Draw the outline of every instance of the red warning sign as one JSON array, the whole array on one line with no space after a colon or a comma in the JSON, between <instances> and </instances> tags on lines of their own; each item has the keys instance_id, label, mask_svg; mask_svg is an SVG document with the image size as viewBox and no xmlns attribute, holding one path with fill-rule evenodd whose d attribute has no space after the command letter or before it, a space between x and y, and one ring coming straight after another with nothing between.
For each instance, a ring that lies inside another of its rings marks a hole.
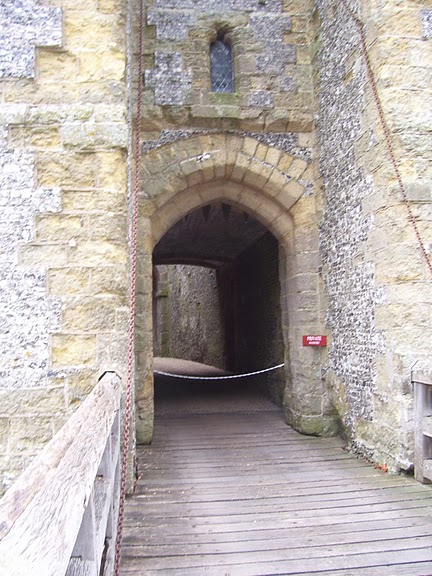
<instances>
[{"instance_id":1,"label":"red warning sign","mask_svg":"<svg viewBox=\"0 0 432 576\"><path fill-rule=\"evenodd\" d=\"M303 338L303 346L318 346L325 347L327 344L327 336L323 335L304 335Z\"/></svg>"}]
</instances>

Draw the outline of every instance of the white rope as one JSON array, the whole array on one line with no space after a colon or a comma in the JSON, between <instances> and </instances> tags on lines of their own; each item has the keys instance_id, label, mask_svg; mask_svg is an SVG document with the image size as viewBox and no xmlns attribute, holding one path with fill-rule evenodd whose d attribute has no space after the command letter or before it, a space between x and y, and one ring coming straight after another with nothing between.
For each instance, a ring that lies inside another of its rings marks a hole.
<instances>
[{"instance_id":1,"label":"white rope","mask_svg":"<svg viewBox=\"0 0 432 576\"><path fill-rule=\"evenodd\" d=\"M177 374L157 370L153 370L155 374L176 378L192 380L221 380L238 378L242 378L268 372L273 371L280 368L284 366L284 363L278 365L258 371L241 374L234 375L218 376L210 377L212 376L192 376Z\"/></svg>"}]
</instances>

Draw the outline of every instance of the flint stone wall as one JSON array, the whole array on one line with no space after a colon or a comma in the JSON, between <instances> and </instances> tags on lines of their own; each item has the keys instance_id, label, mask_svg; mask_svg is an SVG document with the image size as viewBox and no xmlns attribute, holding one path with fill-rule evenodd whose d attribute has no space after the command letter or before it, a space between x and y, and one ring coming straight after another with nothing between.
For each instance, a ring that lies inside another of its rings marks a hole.
<instances>
[{"instance_id":1,"label":"flint stone wall","mask_svg":"<svg viewBox=\"0 0 432 576\"><path fill-rule=\"evenodd\" d=\"M372 69L388 126L396 161L421 234L427 246L430 233L431 170L426 148L430 142L430 107L425 103L429 100L431 47L428 37L428 16L417 1L403 6L396 2L374 9L365 1L348 1L348 11L340 1L324 0L315 3L315 54L316 88L319 95L319 112L317 126L319 134L320 170L323 186L323 206L320 234L323 279L326 297L324 310L331 336L327 359L323 364L323 374L331 400L341 417L344 429L354 450L374 461L385 463L393 470L411 469L413 456L413 427L411 367L415 361L430 355L425 334L431 334L430 313L430 298L426 293L430 277L406 210L387 148L361 50L359 31L349 11L365 22L366 42Z\"/></svg>"},{"instance_id":2,"label":"flint stone wall","mask_svg":"<svg viewBox=\"0 0 432 576\"><path fill-rule=\"evenodd\" d=\"M0 357L0 460L0 469L3 473L0 493L9 486L15 477L26 465L34 452L53 436L56 425L55 416L65 410L64 392L53 385L50 369L49 333L59 328L61 303L58 298L48 298L46 292L47 271L35 261L28 267L19 266L19 246L34 239L34 215L41 212L57 212L60 208L60 192L55 188L38 186L36 179L36 156L34 152L15 145L9 140L12 126L25 123L30 117L29 107L24 103L4 102L0 104ZM62 38L61 9L40 6L31 0L5 1L0 5L0 80L35 77L35 46L60 46ZM42 388L46 397L45 410L38 404Z\"/></svg>"},{"instance_id":3,"label":"flint stone wall","mask_svg":"<svg viewBox=\"0 0 432 576\"><path fill-rule=\"evenodd\" d=\"M144 109L143 128L150 131L166 130L166 121L171 127L190 126L250 129L256 127L282 131L311 131L313 119L312 106L312 89L309 52L307 45L308 24L306 16L306 6L300 1L289 7L279 0L265 1L247 0L212 2L180 0L163 2L149 0L146 4L146 24L144 34ZM232 48L234 63L235 91L231 93L211 93L209 46L218 33L224 33Z\"/></svg>"},{"instance_id":4,"label":"flint stone wall","mask_svg":"<svg viewBox=\"0 0 432 576\"><path fill-rule=\"evenodd\" d=\"M376 355L384 349L384 341L375 324L375 307L377 295L373 261L368 261L364 256L364 245L373 224L371 218L363 212L362 201L370 192L371 180L357 161L355 144L362 132L362 113L365 103L366 73L359 49L360 38L354 22L341 3L319 2L321 46L316 62L320 86L320 113L317 125L320 137L320 163L325 201L320 234L320 245L322 257L322 275L328 296L327 325L332 334L327 369L344 384L344 399L335 397L343 414L344 425L355 435L356 416L368 420L373 419L372 393L377 381ZM349 58L355 59L351 78L346 80L350 69ZM351 9L356 10L355 2L350 2Z\"/></svg>"},{"instance_id":5,"label":"flint stone wall","mask_svg":"<svg viewBox=\"0 0 432 576\"><path fill-rule=\"evenodd\" d=\"M56 3L30 0L4 0L0 7L0 208L0 493L6 489L32 458L55 433L95 384L101 367L123 371L127 305L126 161L124 151L129 141L124 97L125 69L124 23L120 3L102 0L97 3L62 0Z\"/></svg>"}]
</instances>

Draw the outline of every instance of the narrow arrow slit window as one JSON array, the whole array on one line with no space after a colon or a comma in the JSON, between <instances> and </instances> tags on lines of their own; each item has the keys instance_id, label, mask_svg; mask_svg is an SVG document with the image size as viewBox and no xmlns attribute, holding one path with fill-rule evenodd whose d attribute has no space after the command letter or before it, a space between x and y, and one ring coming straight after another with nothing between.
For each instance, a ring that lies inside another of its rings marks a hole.
<instances>
[{"instance_id":1,"label":"narrow arrow slit window","mask_svg":"<svg viewBox=\"0 0 432 576\"><path fill-rule=\"evenodd\" d=\"M231 46L226 42L223 36L218 36L216 40L210 44L210 61L211 83L211 92L219 92L230 93L234 92L234 80L232 54Z\"/></svg>"}]
</instances>

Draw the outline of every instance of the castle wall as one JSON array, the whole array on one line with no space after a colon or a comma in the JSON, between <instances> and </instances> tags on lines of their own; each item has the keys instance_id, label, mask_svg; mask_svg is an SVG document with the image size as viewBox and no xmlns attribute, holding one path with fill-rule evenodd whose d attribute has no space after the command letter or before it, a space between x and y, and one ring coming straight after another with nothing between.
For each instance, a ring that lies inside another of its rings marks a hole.
<instances>
[{"instance_id":1,"label":"castle wall","mask_svg":"<svg viewBox=\"0 0 432 576\"><path fill-rule=\"evenodd\" d=\"M0 279L2 296L0 306L0 360L1 366L0 393L0 468L3 479L1 490L7 488L36 452L50 439L93 386L102 367L123 370L127 311L127 298L126 155L127 144L125 7L123 2L112 0L54 0L38 2L31 0L1 2L0 17L5 24L0 41Z\"/></svg>"},{"instance_id":2,"label":"castle wall","mask_svg":"<svg viewBox=\"0 0 432 576\"><path fill-rule=\"evenodd\" d=\"M384 149L382 135L375 112L373 116L365 116L364 126L373 129L378 145L365 150L359 145L359 152L364 154L364 162L373 179L373 190L364 207L374 220L374 229L368 249L370 256L375 261L376 277L380 291L376 319L377 326L385 335L386 350L377 358L377 385L374 397L374 424L372 429L366 425L359 435L366 446L372 446L375 460L394 462L395 468L411 466L413 426L411 370L416 361L430 357L429 337L432 333L430 284L431 276L421 252L390 162L388 152ZM366 5L364 10L371 32L371 55L378 88L402 180L427 251L430 258L432 182L431 150L432 140L432 111L430 105L432 46L429 23L432 13L423 2L411 2L403 6L396 1L384 6Z\"/></svg>"},{"instance_id":3,"label":"castle wall","mask_svg":"<svg viewBox=\"0 0 432 576\"><path fill-rule=\"evenodd\" d=\"M186 359L225 369L225 354L223 317L219 295L217 273L214 269L188 265L169 265L167 266L158 266L158 273L165 274L164 289L155 294L160 306L157 321L160 333L159 347L155 346L155 355Z\"/></svg>"},{"instance_id":4,"label":"castle wall","mask_svg":"<svg viewBox=\"0 0 432 576\"><path fill-rule=\"evenodd\" d=\"M167 138L174 137L165 131L176 126L253 129L266 129L283 133L310 132L313 120L309 52L306 37L308 27L306 3L300 2L245 0L192 1L188 0L147 0L146 4L145 55L145 80L146 96L145 127L150 130L163 130ZM210 87L210 70L209 45L219 32L223 32L232 45L235 77L235 93L211 92ZM291 140L302 146L296 136L291 135Z\"/></svg>"},{"instance_id":5,"label":"castle wall","mask_svg":"<svg viewBox=\"0 0 432 576\"><path fill-rule=\"evenodd\" d=\"M429 283L430 277L410 223L386 146L360 43L359 31L349 11L339 2L323 1L316 4L315 74L319 103L318 123L321 179L323 192L320 237L323 280L326 292L327 323L332 337L327 360L323 367L331 400L341 416L346 432L359 452L394 469L409 468L412 461L413 440L411 366L417 360L428 356L427 334L431 334ZM426 242L430 240L430 158L426 150L430 145L430 80L431 44L428 40L430 11L424 10L421 3L383 2L347 2L349 10L364 21L371 64L403 181Z\"/></svg>"},{"instance_id":6,"label":"castle wall","mask_svg":"<svg viewBox=\"0 0 432 576\"><path fill-rule=\"evenodd\" d=\"M412 460L412 393L409 373L414 362L429 356L431 327L430 275L419 247L388 155L356 28L350 10L364 21L371 63L406 193L429 254L431 238L431 113L432 11L423 1L346 0L317 0L314 5L302 0L146 0L145 4L141 179L136 331L136 384L139 440L150 441L152 430L152 250L155 243L180 217L205 204L222 198L248 211L271 230L285 253L280 262L281 315L286 365L284 404L287 421L306 432L317 433L334 430L336 414L356 451L395 468L408 468ZM101 370L125 371L128 315L129 261L127 198L129 133L128 116L137 99L137 1L108 0L8 0L1 3L0 14L6 25L0 44L0 246L1 300L0 463L5 489L93 386ZM233 46L235 93L217 93L210 90L209 44L222 31ZM326 332L330 338L327 350L303 349L301 335ZM132 72L127 79L128 37Z\"/></svg>"},{"instance_id":7,"label":"castle wall","mask_svg":"<svg viewBox=\"0 0 432 576\"><path fill-rule=\"evenodd\" d=\"M265 2L250 0L216 3L193 3L183 0L166 2L146 1L146 24L144 32L145 74L142 123L143 147L141 212L156 242L175 221L215 196L206 183L213 182L225 183L218 196L244 208L263 223L279 238L283 237L287 244L286 259L281 267L282 321L286 351L292 347L293 355L287 358L286 381L292 383L284 398L287 421L304 431L315 432L332 429L334 416L321 387L320 351L301 348L301 338L304 333L321 333L324 317L318 306L318 237L315 211L314 166L314 105L309 38L310 33L309 6L303 1L279 1ZM218 32L223 32L233 47L235 79L235 93L216 93L211 91L209 48ZM145 383L138 400L139 426L145 421L151 402L151 383L145 378L152 360L144 352L139 355L137 379ZM234 194L229 181L246 186L244 194ZM139 350L148 350L149 335L140 338ZM150 297L143 293L138 308L145 311ZM143 265L141 276L149 283L150 271ZM283 224L288 210L294 226ZM276 199L276 204L267 201L271 195Z\"/></svg>"}]
</instances>

